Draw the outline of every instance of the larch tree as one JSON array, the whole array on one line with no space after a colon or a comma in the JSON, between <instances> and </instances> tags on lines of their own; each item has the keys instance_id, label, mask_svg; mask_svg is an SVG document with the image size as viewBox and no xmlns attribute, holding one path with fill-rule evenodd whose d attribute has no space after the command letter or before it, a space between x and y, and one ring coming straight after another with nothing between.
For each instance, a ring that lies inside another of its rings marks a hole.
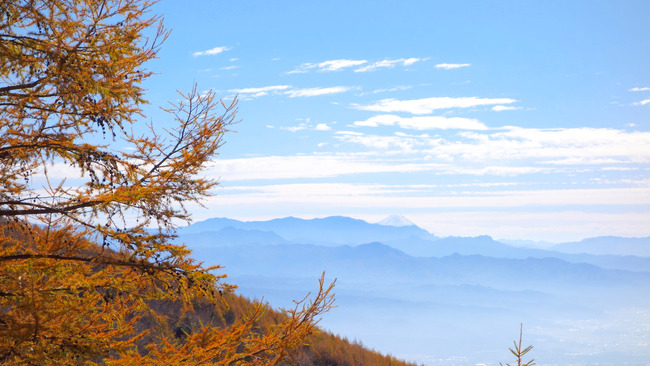
<instances>
[{"instance_id":1,"label":"larch tree","mask_svg":"<svg viewBox=\"0 0 650 366\"><path fill-rule=\"evenodd\" d=\"M532 344L524 348L522 345L523 333L523 324L520 324L520 333L519 342L513 341L514 348L509 348L509 350L515 357L517 363L516 366L532 366L536 365L534 358L528 361L529 362L524 362L524 356L533 349ZM511 366L508 362L505 366ZM501 362L499 366L504 366Z\"/></svg>"},{"instance_id":2,"label":"larch tree","mask_svg":"<svg viewBox=\"0 0 650 366\"><path fill-rule=\"evenodd\" d=\"M110 364L118 365L177 364L259 365L276 364L313 331L320 315L332 306L331 285L326 286L321 279L318 293L285 312L287 316L275 326L262 332L255 325L266 307L258 303L249 315L226 328L202 324L181 341L160 330L155 342L141 342L152 335L151 329L141 329L144 320L163 329L166 317L153 306L164 302L176 304L183 311L191 311L197 302L220 305L222 292L232 291L217 267L206 268L192 259L186 246L171 244L177 223L191 220L187 207L210 195L217 182L200 176L207 163L217 155L222 139L235 117L236 103L222 103L212 92L200 93L195 88L166 110L174 127L161 130L152 122L142 127L145 92L141 83L152 74L143 65L155 56L168 33L158 16L151 14L152 0L0 0L0 364ZM125 146L118 150L111 145Z\"/></svg>"}]
</instances>

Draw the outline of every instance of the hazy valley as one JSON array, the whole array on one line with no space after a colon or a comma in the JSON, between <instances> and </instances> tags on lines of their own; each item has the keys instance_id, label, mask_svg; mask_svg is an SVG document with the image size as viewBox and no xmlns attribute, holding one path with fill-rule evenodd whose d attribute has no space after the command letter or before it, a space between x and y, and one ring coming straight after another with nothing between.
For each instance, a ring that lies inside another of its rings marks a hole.
<instances>
[{"instance_id":1,"label":"hazy valley","mask_svg":"<svg viewBox=\"0 0 650 366\"><path fill-rule=\"evenodd\" d=\"M569 364L645 365L650 356L650 238L637 239L606 237L556 245L548 249L518 247L502 243L486 236L440 238L416 226L394 226L375 224L344 217L309 220L288 218L256 222L244 222L227 219L211 219L180 229L179 239L193 249L194 257L210 265L223 264L231 282L239 286L238 293L255 298L263 298L276 307L289 306L292 299L300 299L311 290L315 280L324 270L328 279L337 279L336 308L323 318L321 325L328 330L360 341L370 348L402 358L431 365L492 365L511 360L507 349L516 336L520 323L524 323L524 342L535 345L532 355L540 365Z\"/></svg>"}]
</instances>

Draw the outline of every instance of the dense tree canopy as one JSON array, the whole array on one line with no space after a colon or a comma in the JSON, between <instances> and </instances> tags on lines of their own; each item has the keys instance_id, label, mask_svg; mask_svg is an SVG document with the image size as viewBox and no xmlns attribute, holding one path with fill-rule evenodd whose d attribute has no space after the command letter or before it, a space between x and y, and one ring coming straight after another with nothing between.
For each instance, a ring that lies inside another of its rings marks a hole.
<instances>
[{"instance_id":1,"label":"dense tree canopy","mask_svg":"<svg viewBox=\"0 0 650 366\"><path fill-rule=\"evenodd\" d=\"M140 0L13 0L0 3L0 364L71 364L88 363L123 364L220 364L273 364L304 342L305 336L312 332L319 315L332 306L331 288L322 284L312 299L298 303L278 325L263 333L256 330L255 322L265 310L260 304L248 316L226 328L202 324L189 331L188 337L176 338L164 330L169 328L159 303L175 304L181 312L190 312L197 303L218 305L224 301L221 293L232 290L216 267L204 268L189 257L189 249L169 243L177 223L191 219L186 207L210 195L217 182L201 176L202 169L216 156L224 135L235 119L236 103L222 103L212 92L198 93L196 87L167 109L173 127L162 129L153 121L140 128L145 119L142 107L147 103L142 82L152 74L143 65L154 57L168 33L158 16L150 14L152 2ZM156 341L142 343L154 335Z\"/></svg>"}]
</instances>

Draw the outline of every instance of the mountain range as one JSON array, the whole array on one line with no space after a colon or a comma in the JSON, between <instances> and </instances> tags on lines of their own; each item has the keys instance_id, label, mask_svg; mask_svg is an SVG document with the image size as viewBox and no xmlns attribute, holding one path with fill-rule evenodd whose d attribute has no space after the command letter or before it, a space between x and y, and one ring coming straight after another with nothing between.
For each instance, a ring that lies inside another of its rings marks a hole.
<instances>
[{"instance_id":1,"label":"mountain range","mask_svg":"<svg viewBox=\"0 0 650 366\"><path fill-rule=\"evenodd\" d=\"M508 357L507 349L520 323L524 323L525 336L537 351L535 358L547 364L624 364L643 364L641 360L650 359L650 351L642 345L650 339L650 238L605 237L555 245L547 250L512 246L486 236L441 238L397 216L375 224L346 217L332 217L308 220L290 217L274 220L245 222L223 218L209 219L180 229L178 240L192 248L195 257L209 265L223 265L230 279L244 296L265 299L275 306L291 306L291 300L304 297L313 282L324 270L328 278L337 280L337 309L325 316L322 324L330 331L360 340L372 348L406 359L432 365L495 364Z\"/></svg>"},{"instance_id":2,"label":"mountain range","mask_svg":"<svg viewBox=\"0 0 650 366\"><path fill-rule=\"evenodd\" d=\"M230 237L236 241L239 234L245 235L261 235L261 232L276 234L287 242L332 246L337 245L354 245L376 241L391 240L413 237L435 239L437 238L428 232L414 225L408 226L394 226L378 224L372 224L362 220L338 216L307 220L291 217L266 221L255 221L245 222L224 218L213 218L193 224L181 230L182 234L213 232L226 228L242 229L250 232L246 234L241 232Z\"/></svg>"}]
</instances>

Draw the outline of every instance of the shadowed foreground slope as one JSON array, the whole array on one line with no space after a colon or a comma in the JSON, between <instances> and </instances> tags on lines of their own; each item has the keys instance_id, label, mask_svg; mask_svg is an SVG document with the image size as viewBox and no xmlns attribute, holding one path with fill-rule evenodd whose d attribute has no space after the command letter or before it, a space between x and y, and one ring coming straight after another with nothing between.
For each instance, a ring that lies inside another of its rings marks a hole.
<instances>
[{"instance_id":1,"label":"shadowed foreground slope","mask_svg":"<svg viewBox=\"0 0 650 366\"><path fill-rule=\"evenodd\" d=\"M351 366L355 365L398 366L414 366L417 364L403 361L391 356L378 353L363 346L361 342L349 340L325 331L319 331L307 338L305 344L288 357L279 365L320 366ZM216 309L198 306L195 311L179 317L176 307L167 305L163 312L171 318L171 330L177 338L184 338L201 322L209 322L214 325L223 327L231 325L251 312L254 307L254 302L243 296L232 294L224 294L224 304ZM263 332L277 325L285 316L280 312L268 307L265 313L256 324L258 331Z\"/></svg>"}]
</instances>

